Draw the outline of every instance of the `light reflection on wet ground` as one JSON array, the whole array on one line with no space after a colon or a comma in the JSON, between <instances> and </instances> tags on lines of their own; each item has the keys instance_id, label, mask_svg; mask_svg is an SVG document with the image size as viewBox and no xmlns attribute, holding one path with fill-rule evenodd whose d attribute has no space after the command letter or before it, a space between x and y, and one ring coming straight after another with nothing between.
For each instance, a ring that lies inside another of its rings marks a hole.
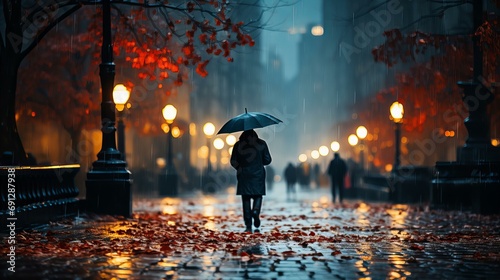
<instances>
[{"instance_id":1,"label":"light reflection on wet ground","mask_svg":"<svg viewBox=\"0 0 500 280\"><path fill-rule=\"evenodd\" d=\"M429 211L425 207L405 205L393 205L355 201L346 201L343 205L331 204L327 189L299 194L301 200L288 201L281 194L284 189L277 187L265 198L262 213L262 233L245 236L245 241L234 243L220 243L207 250L194 250L200 241L192 240L183 250L162 254L122 254L118 252L101 255L94 253L86 257L68 259L55 256L48 258L33 258L21 255L18 264L19 277L38 275L40 279L57 275L61 278L77 275L81 278L124 279L162 278L173 279L268 279L278 278L303 279L464 279L475 278L498 279L500 275L500 221L498 217L473 215L469 213ZM211 196L200 195L192 197L139 200L134 202L134 212L139 213L163 213L157 226L184 227L187 233L190 229L186 225L199 225L198 230L204 230L225 237L232 232L241 237L244 228L241 215L241 202L232 189L227 193ZM105 221L93 224L93 228L81 229L86 232L84 237L80 236L81 232L74 233L73 241L84 242L86 238L118 239L134 235L138 230L152 222L144 218L127 224L120 221ZM153 251L163 245L151 236L148 245ZM57 233L58 228L50 228L52 232ZM142 242L138 235L137 242Z\"/></svg>"}]
</instances>

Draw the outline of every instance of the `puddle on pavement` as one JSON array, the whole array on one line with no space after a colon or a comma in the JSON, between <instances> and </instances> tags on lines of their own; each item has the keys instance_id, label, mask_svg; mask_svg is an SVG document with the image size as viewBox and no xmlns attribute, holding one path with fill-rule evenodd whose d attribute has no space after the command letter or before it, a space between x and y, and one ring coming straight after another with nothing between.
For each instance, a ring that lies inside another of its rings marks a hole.
<instances>
[{"instance_id":1,"label":"puddle on pavement","mask_svg":"<svg viewBox=\"0 0 500 280\"><path fill-rule=\"evenodd\" d=\"M243 269L251 268L263 267L267 267L269 263L268 249L263 243L259 242L253 242L246 244L242 245L240 249L239 248L237 252L237 256L233 256L231 259L237 266Z\"/></svg>"},{"instance_id":2,"label":"puddle on pavement","mask_svg":"<svg viewBox=\"0 0 500 280\"><path fill-rule=\"evenodd\" d=\"M268 254L268 251L265 245L259 242L259 243L243 245L238 251L238 252L240 256L243 252L244 253L251 255L256 255L263 256Z\"/></svg>"}]
</instances>

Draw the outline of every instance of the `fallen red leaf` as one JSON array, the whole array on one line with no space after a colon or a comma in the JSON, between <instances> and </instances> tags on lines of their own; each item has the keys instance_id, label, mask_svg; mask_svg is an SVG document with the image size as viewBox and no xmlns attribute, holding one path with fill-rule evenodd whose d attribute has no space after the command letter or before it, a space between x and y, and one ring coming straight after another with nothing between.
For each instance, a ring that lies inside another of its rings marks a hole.
<instances>
[{"instance_id":1,"label":"fallen red leaf","mask_svg":"<svg viewBox=\"0 0 500 280\"><path fill-rule=\"evenodd\" d=\"M340 254L342 253L338 250L334 251L330 254L333 256Z\"/></svg>"},{"instance_id":2,"label":"fallen red leaf","mask_svg":"<svg viewBox=\"0 0 500 280\"><path fill-rule=\"evenodd\" d=\"M410 249L415 250L424 250L424 246L419 245L415 244L412 244L410 247Z\"/></svg>"}]
</instances>

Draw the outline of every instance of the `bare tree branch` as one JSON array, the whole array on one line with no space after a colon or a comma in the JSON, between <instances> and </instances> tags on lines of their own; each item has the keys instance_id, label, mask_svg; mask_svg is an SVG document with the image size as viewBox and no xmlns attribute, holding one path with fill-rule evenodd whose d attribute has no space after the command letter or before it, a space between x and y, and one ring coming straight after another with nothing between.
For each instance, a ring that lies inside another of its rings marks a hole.
<instances>
[{"instance_id":1,"label":"bare tree branch","mask_svg":"<svg viewBox=\"0 0 500 280\"><path fill-rule=\"evenodd\" d=\"M29 52L35 48L38 43L45 35L49 33L50 30L60 22L72 14L77 10L81 8L81 6L74 6L60 16L56 18L51 22L35 36L35 39L31 41L32 42L28 44L27 48L22 51L20 56L20 60L24 59Z\"/></svg>"},{"instance_id":2,"label":"bare tree branch","mask_svg":"<svg viewBox=\"0 0 500 280\"><path fill-rule=\"evenodd\" d=\"M409 28L417 23L426 19L435 18L441 18L443 17L446 10L467 4L473 4L469 1L451 1L455 3L452 4L444 5L438 8L434 9L434 11L432 14L421 16L419 18L400 28L402 30L408 29ZM441 4L444 2L437 2L432 0L428 0L428 1ZM453 34L456 35L461 35L459 34ZM464 35L466 34L461 34Z\"/></svg>"},{"instance_id":3,"label":"bare tree branch","mask_svg":"<svg viewBox=\"0 0 500 280\"><path fill-rule=\"evenodd\" d=\"M129 27L130 32L132 33L134 38L135 38L137 42L141 42L140 38L132 24L129 23L129 20L122 11L122 10L117 7L114 5L111 6L111 7L118 12L119 16L123 18L127 18L127 21L123 23L128 27Z\"/></svg>"}]
</instances>

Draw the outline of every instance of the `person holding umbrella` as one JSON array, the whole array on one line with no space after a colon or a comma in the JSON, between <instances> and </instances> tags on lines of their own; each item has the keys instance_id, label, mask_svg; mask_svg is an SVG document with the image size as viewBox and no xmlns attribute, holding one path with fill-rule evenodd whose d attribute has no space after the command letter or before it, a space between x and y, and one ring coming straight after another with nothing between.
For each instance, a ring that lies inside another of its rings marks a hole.
<instances>
[{"instance_id":1,"label":"person holding umbrella","mask_svg":"<svg viewBox=\"0 0 500 280\"><path fill-rule=\"evenodd\" d=\"M283 122L275 117L266 113L256 112L248 112L245 107L245 113L237 116L231 119L224 124L217 134L243 131L233 148L230 161L232 167L236 169L237 173L237 190L236 194L242 196L243 217L246 229L245 232L252 232L252 220L256 232L260 232L260 213L262 206L262 198L266 193L266 171L264 166L270 164L272 160L267 144L264 140L260 139L254 129L281 123Z\"/></svg>"},{"instance_id":2,"label":"person holding umbrella","mask_svg":"<svg viewBox=\"0 0 500 280\"><path fill-rule=\"evenodd\" d=\"M252 218L256 233L260 231L260 213L262 206L263 195L266 195L266 172L264 166L270 164L272 160L267 144L264 140L260 139L255 131L252 129L243 132L234 146L230 162L233 168L237 169L237 190L236 194L242 196L243 217L246 228L245 232L252 232Z\"/></svg>"}]
</instances>

